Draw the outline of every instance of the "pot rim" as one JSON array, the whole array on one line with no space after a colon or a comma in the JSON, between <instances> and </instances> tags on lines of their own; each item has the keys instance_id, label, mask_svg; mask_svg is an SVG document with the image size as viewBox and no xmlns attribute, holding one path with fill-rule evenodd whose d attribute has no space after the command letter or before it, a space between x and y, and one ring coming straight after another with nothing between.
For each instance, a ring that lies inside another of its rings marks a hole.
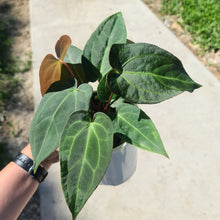
<instances>
[{"instance_id":1,"label":"pot rim","mask_svg":"<svg viewBox=\"0 0 220 220\"><path fill-rule=\"evenodd\" d=\"M119 150L120 149L124 147L126 147L124 146L130 143L124 142L122 144L118 145L118 146L113 148L113 151Z\"/></svg>"}]
</instances>

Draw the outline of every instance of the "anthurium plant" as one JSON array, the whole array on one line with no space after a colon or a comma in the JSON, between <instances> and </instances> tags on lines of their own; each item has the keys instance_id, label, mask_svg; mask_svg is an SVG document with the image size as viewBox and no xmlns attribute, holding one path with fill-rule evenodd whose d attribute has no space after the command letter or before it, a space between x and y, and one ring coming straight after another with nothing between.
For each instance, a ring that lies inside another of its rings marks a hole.
<instances>
[{"instance_id":1,"label":"anthurium plant","mask_svg":"<svg viewBox=\"0 0 220 220\"><path fill-rule=\"evenodd\" d=\"M46 56L42 62L39 73L42 98L30 126L30 140L34 161L34 169L36 170L41 162L59 147L59 152L61 171L61 181L64 195L74 220L88 199L99 184L105 173L110 161L113 148L123 142L127 142L139 148L163 155L168 157L158 132L152 121L136 104L152 104L161 102L177 95L185 91L191 92L201 86L189 77L179 59L167 51L149 43L135 43L127 39L125 23L120 12L110 16L101 23L93 33L82 50L72 45L70 37L66 35L61 36L55 47L57 57L50 54ZM97 82L97 88L94 92L90 82Z\"/></svg>"}]
</instances>

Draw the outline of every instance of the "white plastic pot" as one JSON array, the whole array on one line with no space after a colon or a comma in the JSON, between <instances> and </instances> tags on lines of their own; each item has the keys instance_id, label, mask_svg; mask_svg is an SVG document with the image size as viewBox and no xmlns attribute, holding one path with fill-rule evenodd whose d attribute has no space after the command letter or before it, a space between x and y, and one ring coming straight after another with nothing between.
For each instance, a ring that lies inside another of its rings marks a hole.
<instances>
[{"instance_id":1,"label":"white plastic pot","mask_svg":"<svg viewBox=\"0 0 220 220\"><path fill-rule=\"evenodd\" d=\"M107 170L101 182L101 184L108 185L118 185L123 183L127 180L132 176L136 169L137 159L137 148L132 145L127 143L123 143L123 144L113 149L111 160Z\"/></svg>"}]
</instances>

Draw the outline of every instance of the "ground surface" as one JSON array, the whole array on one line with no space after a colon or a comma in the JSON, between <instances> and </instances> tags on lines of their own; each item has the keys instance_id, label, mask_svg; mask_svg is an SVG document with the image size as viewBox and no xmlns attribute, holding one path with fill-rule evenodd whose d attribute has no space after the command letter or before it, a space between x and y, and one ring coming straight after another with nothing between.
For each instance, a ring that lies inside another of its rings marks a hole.
<instances>
[{"instance_id":1,"label":"ground surface","mask_svg":"<svg viewBox=\"0 0 220 220\"><path fill-rule=\"evenodd\" d=\"M0 128L0 142L5 144L11 156L14 156L23 147L28 143L28 136L29 126L33 115L34 105L33 107L32 78L32 71L28 71L23 73L19 73L14 76L20 80L20 82L16 92L6 104L4 109L1 113ZM21 59L26 59L24 55L31 51L29 17L29 6L28 0L0 0L0 5L7 3L9 6L6 16L10 16L12 15L20 22L14 23L18 26L14 35L14 42L12 51L16 55L20 56ZM204 64L211 71L220 79L220 59L219 52L217 53L212 52L205 54L201 54L198 47L192 44L190 36L183 31L176 21L176 18L170 16L165 19L159 15L158 11L160 3L160 0L144 0L152 10L164 23L168 27L176 34L179 39L185 43ZM36 220L40 219L39 204L39 197L37 192L24 211L19 218L21 220L29 219Z\"/></svg>"},{"instance_id":2,"label":"ground surface","mask_svg":"<svg viewBox=\"0 0 220 220\"><path fill-rule=\"evenodd\" d=\"M23 73L16 73L15 78L19 79L18 87L17 87L15 92L11 99L5 103L5 107L3 111L1 111L0 130L0 137L1 147L6 147L10 156L13 157L28 143L28 135L29 127L33 114L34 107L33 102L33 94L32 89L33 85L32 80L32 71L30 70ZM16 21L12 23L13 34L12 32L13 44L12 53L14 57L19 56L20 59L23 60L27 59L27 54L31 53L30 33L29 18L29 5L28 0L0 0L0 10L1 16L5 16L12 19ZM21 220L31 219L34 220L40 220L39 201L39 196L37 191L19 218Z\"/></svg>"},{"instance_id":3,"label":"ground surface","mask_svg":"<svg viewBox=\"0 0 220 220\"><path fill-rule=\"evenodd\" d=\"M206 67L209 70L220 80L220 50L216 52L212 51L204 53L199 47L199 46L193 43L192 42L192 38L190 34L183 30L182 26L177 22L182 20L179 17L175 16L167 16L161 15L160 10L160 4L161 0L143 0L148 6L158 17L164 24L166 26L176 35L179 40L183 42Z\"/></svg>"}]
</instances>

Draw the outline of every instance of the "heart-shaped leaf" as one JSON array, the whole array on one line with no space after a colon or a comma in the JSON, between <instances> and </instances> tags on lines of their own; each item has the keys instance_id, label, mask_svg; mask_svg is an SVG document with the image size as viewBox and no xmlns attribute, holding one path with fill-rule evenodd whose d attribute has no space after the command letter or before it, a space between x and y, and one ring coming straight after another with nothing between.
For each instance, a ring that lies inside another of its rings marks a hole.
<instances>
[{"instance_id":1,"label":"heart-shaped leaf","mask_svg":"<svg viewBox=\"0 0 220 220\"><path fill-rule=\"evenodd\" d=\"M87 42L83 51L83 55L82 60L83 66L88 79L93 82L102 76L103 76L112 68L109 64L109 50L113 44L122 43L126 43L127 39L126 38L126 29L123 18L121 12L114 14L103 21L97 28L93 33Z\"/></svg>"},{"instance_id":2,"label":"heart-shaped leaf","mask_svg":"<svg viewBox=\"0 0 220 220\"><path fill-rule=\"evenodd\" d=\"M88 110L92 93L92 87L87 84L83 84L76 88L70 88L59 92L55 92L47 93L42 99L31 123L30 130L30 142L32 150L34 161L34 166L35 170L41 162L51 154L58 146L60 139L62 133L65 125L72 112L80 110Z\"/></svg>"},{"instance_id":3,"label":"heart-shaped leaf","mask_svg":"<svg viewBox=\"0 0 220 220\"><path fill-rule=\"evenodd\" d=\"M108 75L108 83L109 87L113 92L134 103L157 103L163 101L179 94L185 91L191 92L195 89L200 87L200 85L194 82L188 75L182 65L181 61L170 53L154 45L143 43L136 43L134 44L113 45L110 52L110 64L114 68Z\"/></svg>"},{"instance_id":4,"label":"heart-shaped leaf","mask_svg":"<svg viewBox=\"0 0 220 220\"><path fill-rule=\"evenodd\" d=\"M168 157L162 142L159 134L151 119L140 109L137 106L125 103L123 103L118 106L116 110L117 112L114 119L114 124L115 132L119 137L133 145L140 148L153 152L164 155L164 156Z\"/></svg>"},{"instance_id":5,"label":"heart-shaped leaf","mask_svg":"<svg viewBox=\"0 0 220 220\"><path fill-rule=\"evenodd\" d=\"M99 99L102 102L107 102L110 96L112 91L110 89L107 82L108 72L106 75L102 77L98 85L97 92ZM133 44L134 42L128 39L127 40L127 44Z\"/></svg>"},{"instance_id":6,"label":"heart-shaped leaf","mask_svg":"<svg viewBox=\"0 0 220 220\"><path fill-rule=\"evenodd\" d=\"M60 38L57 42L55 48L55 49L58 59L54 56L52 54L48 54L43 60L41 64L39 73L41 92L42 96L43 96L51 85L53 83L60 80L61 76L61 72L62 64L59 60L63 60L64 57L71 43L71 39L66 35L64 35L60 37Z\"/></svg>"},{"instance_id":7,"label":"heart-shaped leaf","mask_svg":"<svg viewBox=\"0 0 220 220\"><path fill-rule=\"evenodd\" d=\"M82 57L82 50L72 45L70 45L68 49L64 59L63 61L68 64L68 65L74 73L75 76L80 84L88 82L88 79L87 79L83 68L82 65L81 61Z\"/></svg>"},{"instance_id":8,"label":"heart-shaped leaf","mask_svg":"<svg viewBox=\"0 0 220 220\"><path fill-rule=\"evenodd\" d=\"M77 64L81 63L82 55L83 51L78 48L72 45L70 45L63 60L67 63L76 64Z\"/></svg>"},{"instance_id":9,"label":"heart-shaped leaf","mask_svg":"<svg viewBox=\"0 0 220 220\"><path fill-rule=\"evenodd\" d=\"M62 35L58 41L57 42L55 46L55 49L57 57L61 60L63 60L66 54L68 49L71 44L71 40L69 36L67 35Z\"/></svg>"},{"instance_id":10,"label":"heart-shaped leaf","mask_svg":"<svg viewBox=\"0 0 220 220\"><path fill-rule=\"evenodd\" d=\"M40 79L40 83L41 93L43 97L44 95L50 86L52 84L55 82L60 80L61 68L62 64L51 54L48 54L44 59L41 64L40 69L39 75Z\"/></svg>"},{"instance_id":11,"label":"heart-shaped leaf","mask_svg":"<svg viewBox=\"0 0 220 220\"><path fill-rule=\"evenodd\" d=\"M61 181L65 198L74 219L80 211L90 196L102 179L110 161L113 144L113 127L112 122L108 116L103 113L99 112L95 114L93 120L87 111L79 111L72 114L67 123L61 138L59 154L60 155L61 173Z\"/></svg>"}]
</instances>

